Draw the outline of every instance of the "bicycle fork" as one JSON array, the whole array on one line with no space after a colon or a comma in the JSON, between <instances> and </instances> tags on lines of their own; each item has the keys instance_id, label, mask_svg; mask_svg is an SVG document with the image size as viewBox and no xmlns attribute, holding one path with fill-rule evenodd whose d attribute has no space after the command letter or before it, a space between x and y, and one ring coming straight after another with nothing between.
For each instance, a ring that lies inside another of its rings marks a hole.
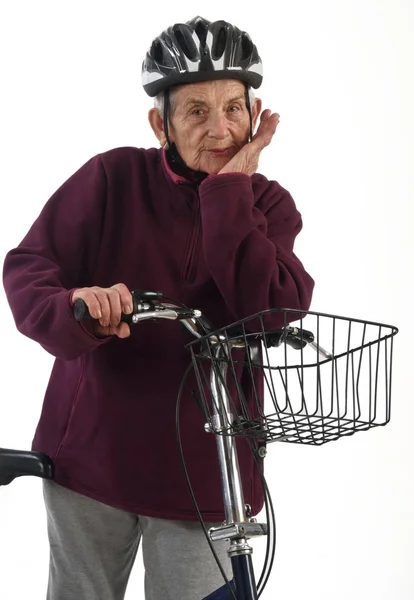
<instances>
[{"instance_id":1,"label":"bicycle fork","mask_svg":"<svg viewBox=\"0 0 414 600\"><path fill-rule=\"evenodd\" d=\"M258 597L252 562L252 547L247 543L249 538L267 534L267 525L257 523L255 519L250 518L244 499L236 446L234 436L220 434L220 431L228 430L229 424L233 423L233 416L231 412L230 402L226 388L227 360L216 360L217 370L212 365L210 380L213 404L213 415L211 419L211 423L206 426L209 430L217 433L216 437L222 484L225 515L225 521L222 526L210 529L209 533L212 541L229 539L230 543L228 554L231 560L237 596L237 600L257 600ZM216 359L224 358L226 351L220 343L215 349Z\"/></svg>"}]
</instances>

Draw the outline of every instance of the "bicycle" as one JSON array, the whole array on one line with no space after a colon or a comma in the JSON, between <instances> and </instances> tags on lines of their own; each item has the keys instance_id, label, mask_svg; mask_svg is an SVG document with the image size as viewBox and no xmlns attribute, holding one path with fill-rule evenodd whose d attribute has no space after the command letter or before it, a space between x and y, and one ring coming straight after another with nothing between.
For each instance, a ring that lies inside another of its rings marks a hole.
<instances>
[{"instance_id":1,"label":"bicycle","mask_svg":"<svg viewBox=\"0 0 414 600\"><path fill-rule=\"evenodd\" d=\"M189 308L154 291L133 291L133 312L121 318L131 326L143 320L170 319L179 320L196 339L187 344L191 357L191 363L184 376L178 395L176 413L177 440L186 481L200 522L225 581L224 585L203 600L257 600L264 590L273 565L275 553L275 520L271 497L263 473L262 462L267 453L267 444L274 442L286 442L319 445L374 427L386 425L390 421L393 339L399 330L393 326L297 309L273 309L261 312L216 330L200 311ZM205 432L215 434L221 475L225 520L222 526L206 530L186 469L181 443L179 421L181 397L185 382L191 369L195 370L198 387L197 401L206 418ZM263 482L267 523L258 523L244 501L235 438L243 438L252 451ZM7 485L17 477L27 475L53 480L53 461L46 454L0 448L0 485ZM266 558L261 575L256 585L252 562L252 548L248 542L250 538L267 536ZM214 550L215 540L228 540L233 579L228 581ZM74 315L78 322L90 317L86 304L79 299L74 306ZM313 387L316 398L305 397L305 380L307 389ZM275 330L268 326L276 318L283 326ZM322 346L320 339L330 340L329 351ZM312 328L303 329L302 324L305 317ZM242 371L246 376L241 384ZM367 397L364 402L363 389Z\"/></svg>"}]
</instances>

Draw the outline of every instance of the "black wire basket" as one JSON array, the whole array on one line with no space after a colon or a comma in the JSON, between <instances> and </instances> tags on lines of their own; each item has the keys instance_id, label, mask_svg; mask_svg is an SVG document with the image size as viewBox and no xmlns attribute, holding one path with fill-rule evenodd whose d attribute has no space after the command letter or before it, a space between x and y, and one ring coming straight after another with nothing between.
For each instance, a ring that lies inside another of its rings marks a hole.
<instances>
[{"instance_id":1,"label":"black wire basket","mask_svg":"<svg viewBox=\"0 0 414 600\"><path fill-rule=\"evenodd\" d=\"M399 330L393 326L315 312L286 309L275 309L260 313L209 334L189 344L198 385L199 397L210 431L220 435L244 436L252 440L268 442L278 441L318 445L374 427L386 425L390 420L393 344L393 339ZM218 421L216 415L220 408L222 415Z\"/></svg>"}]
</instances>

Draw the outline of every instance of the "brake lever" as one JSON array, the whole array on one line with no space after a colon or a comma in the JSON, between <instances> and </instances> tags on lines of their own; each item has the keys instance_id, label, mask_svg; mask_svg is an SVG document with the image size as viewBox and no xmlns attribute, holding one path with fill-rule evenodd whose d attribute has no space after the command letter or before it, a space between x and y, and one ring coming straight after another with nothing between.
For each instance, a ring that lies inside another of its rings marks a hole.
<instances>
[{"instance_id":1,"label":"brake lever","mask_svg":"<svg viewBox=\"0 0 414 600\"><path fill-rule=\"evenodd\" d=\"M290 327L286 337L286 343L294 349L300 349L304 348L308 344L314 342L314 334L307 330L301 329L294 327Z\"/></svg>"},{"instance_id":2,"label":"brake lever","mask_svg":"<svg viewBox=\"0 0 414 600\"><path fill-rule=\"evenodd\" d=\"M277 347L284 343L289 345L295 349L300 349L304 347L309 343L314 342L314 335L310 331L289 326L283 329L275 331L268 335L265 335L265 342L267 347L273 346Z\"/></svg>"}]
</instances>

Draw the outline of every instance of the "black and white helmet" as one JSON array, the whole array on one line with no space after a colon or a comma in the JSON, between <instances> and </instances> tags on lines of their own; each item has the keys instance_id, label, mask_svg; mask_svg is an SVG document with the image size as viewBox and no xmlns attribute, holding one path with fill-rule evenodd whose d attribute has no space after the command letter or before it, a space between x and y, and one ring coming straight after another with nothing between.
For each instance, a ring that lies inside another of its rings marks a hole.
<instances>
[{"instance_id":1,"label":"black and white helmet","mask_svg":"<svg viewBox=\"0 0 414 600\"><path fill-rule=\"evenodd\" d=\"M262 82L262 62L249 35L226 21L209 22L201 17L197 17L184 24L176 24L166 30L153 41L142 66L142 82L145 92L152 97L173 86L209 80L224 79L237 79L254 88L258 88Z\"/></svg>"}]
</instances>

